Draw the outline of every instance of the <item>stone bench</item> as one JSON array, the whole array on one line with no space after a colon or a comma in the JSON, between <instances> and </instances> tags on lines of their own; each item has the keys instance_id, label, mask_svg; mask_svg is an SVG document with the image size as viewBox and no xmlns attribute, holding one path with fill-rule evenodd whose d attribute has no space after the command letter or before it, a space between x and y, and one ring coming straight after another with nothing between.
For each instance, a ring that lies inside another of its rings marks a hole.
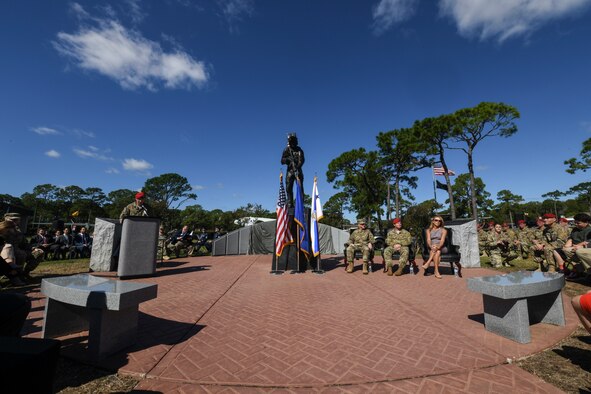
<instances>
[{"instance_id":1,"label":"stone bench","mask_svg":"<svg viewBox=\"0 0 591 394\"><path fill-rule=\"evenodd\" d=\"M565 284L564 275L559 273L520 271L507 274L470 278L468 278L468 289L483 294L485 328L489 331L521 343L527 343L531 342L530 325L539 322L563 326L565 322L561 291Z\"/></svg>"},{"instance_id":2,"label":"stone bench","mask_svg":"<svg viewBox=\"0 0 591 394\"><path fill-rule=\"evenodd\" d=\"M138 309L141 302L156 298L157 294L157 285L129 282L96 277L88 274L80 274L71 276L42 279L41 290L47 297L43 328L43 338L55 338L88 330L88 357L93 360L98 360L136 343L138 319Z\"/></svg>"}]
</instances>

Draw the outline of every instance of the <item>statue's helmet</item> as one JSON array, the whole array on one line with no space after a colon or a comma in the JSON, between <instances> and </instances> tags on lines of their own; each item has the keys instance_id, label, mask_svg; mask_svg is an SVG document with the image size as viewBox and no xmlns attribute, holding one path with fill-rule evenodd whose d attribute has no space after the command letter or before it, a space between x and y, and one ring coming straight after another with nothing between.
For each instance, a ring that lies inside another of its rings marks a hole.
<instances>
[{"instance_id":1,"label":"statue's helmet","mask_svg":"<svg viewBox=\"0 0 591 394\"><path fill-rule=\"evenodd\" d=\"M288 133L287 136L288 142L293 141L297 142L297 137L296 133Z\"/></svg>"}]
</instances>

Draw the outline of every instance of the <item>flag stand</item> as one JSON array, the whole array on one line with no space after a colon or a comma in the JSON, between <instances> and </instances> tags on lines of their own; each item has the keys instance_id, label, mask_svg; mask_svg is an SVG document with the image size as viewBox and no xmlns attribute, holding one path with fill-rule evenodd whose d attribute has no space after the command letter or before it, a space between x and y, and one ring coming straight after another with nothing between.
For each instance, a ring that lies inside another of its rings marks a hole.
<instances>
[{"instance_id":1,"label":"flag stand","mask_svg":"<svg viewBox=\"0 0 591 394\"><path fill-rule=\"evenodd\" d=\"M296 269L293 270L289 273L292 274L297 274L301 273L300 270L300 242L299 231L297 231L296 234Z\"/></svg>"},{"instance_id":2,"label":"flag stand","mask_svg":"<svg viewBox=\"0 0 591 394\"><path fill-rule=\"evenodd\" d=\"M316 269L312 271L313 273L318 274L323 274L326 272L320 268L321 264L321 254L318 254L318 256L316 256L317 260L317 265Z\"/></svg>"},{"instance_id":3,"label":"flag stand","mask_svg":"<svg viewBox=\"0 0 591 394\"><path fill-rule=\"evenodd\" d=\"M275 275L281 275L285 272L277 269L278 259L276 253L276 248L274 248L273 261L273 265L274 269L269 272L270 274Z\"/></svg>"}]
</instances>

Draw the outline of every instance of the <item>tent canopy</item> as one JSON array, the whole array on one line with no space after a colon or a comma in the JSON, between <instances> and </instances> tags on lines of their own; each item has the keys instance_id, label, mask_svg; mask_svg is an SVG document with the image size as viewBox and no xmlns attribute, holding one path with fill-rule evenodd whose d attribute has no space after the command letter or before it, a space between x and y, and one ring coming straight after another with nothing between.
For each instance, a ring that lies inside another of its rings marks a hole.
<instances>
[{"instance_id":1,"label":"tent canopy","mask_svg":"<svg viewBox=\"0 0 591 394\"><path fill-rule=\"evenodd\" d=\"M238 229L219 238L214 241L212 252L213 256L240 254L270 254L274 253L276 220L260 223ZM320 250L322 254L337 254L342 253L345 244L349 238L349 232L319 223L319 238Z\"/></svg>"}]
</instances>

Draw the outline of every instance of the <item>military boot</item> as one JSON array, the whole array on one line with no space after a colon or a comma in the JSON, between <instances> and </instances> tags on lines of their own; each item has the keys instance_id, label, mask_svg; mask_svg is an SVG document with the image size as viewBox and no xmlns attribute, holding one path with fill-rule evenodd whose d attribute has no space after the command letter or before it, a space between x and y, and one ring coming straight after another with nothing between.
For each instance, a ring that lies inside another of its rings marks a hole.
<instances>
[{"instance_id":1,"label":"military boot","mask_svg":"<svg viewBox=\"0 0 591 394\"><path fill-rule=\"evenodd\" d=\"M347 273L353 273L354 267L354 263L349 261L348 266L346 270Z\"/></svg>"},{"instance_id":2,"label":"military boot","mask_svg":"<svg viewBox=\"0 0 591 394\"><path fill-rule=\"evenodd\" d=\"M368 268L368 262L363 262L363 274L366 275L369 273Z\"/></svg>"},{"instance_id":3,"label":"military boot","mask_svg":"<svg viewBox=\"0 0 591 394\"><path fill-rule=\"evenodd\" d=\"M399 264L399 266L395 273L393 274L396 276L401 276L404 268L405 266L405 264Z\"/></svg>"},{"instance_id":4,"label":"military boot","mask_svg":"<svg viewBox=\"0 0 591 394\"><path fill-rule=\"evenodd\" d=\"M393 275L393 271L392 266L391 264L387 264L387 266L386 271L388 276L392 276Z\"/></svg>"}]
</instances>

